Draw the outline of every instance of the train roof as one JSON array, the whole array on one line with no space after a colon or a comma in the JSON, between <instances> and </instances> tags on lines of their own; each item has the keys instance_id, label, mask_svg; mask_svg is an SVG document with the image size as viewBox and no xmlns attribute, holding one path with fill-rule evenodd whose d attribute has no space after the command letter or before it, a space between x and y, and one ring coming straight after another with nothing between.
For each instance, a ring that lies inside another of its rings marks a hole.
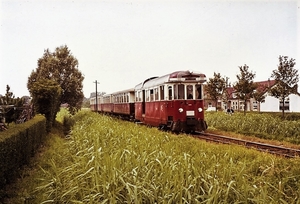
<instances>
[{"instance_id":1,"label":"train roof","mask_svg":"<svg viewBox=\"0 0 300 204\"><path fill-rule=\"evenodd\" d=\"M130 88L132 89L128 89L124 90L111 93L104 94L104 95L100 97L106 97L120 94L125 93L127 93L134 92L134 88Z\"/></svg>"},{"instance_id":2,"label":"train roof","mask_svg":"<svg viewBox=\"0 0 300 204\"><path fill-rule=\"evenodd\" d=\"M150 78L139 84L135 86L135 89L143 89L159 85L167 83L190 82L195 82L204 83L206 80L206 75L202 73L190 71L178 71L159 77L154 77Z\"/></svg>"},{"instance_id":3,"label":"train roof","mask_svg":"<svg viewBox=\"0 0 300 204\"><path fill-rule=\"evenodd\" d=\"M132 88L124 90L111 93L111 95L115 95L119 94L126 93L134 92L134 88Z\"/></svg>"}]
</instances>

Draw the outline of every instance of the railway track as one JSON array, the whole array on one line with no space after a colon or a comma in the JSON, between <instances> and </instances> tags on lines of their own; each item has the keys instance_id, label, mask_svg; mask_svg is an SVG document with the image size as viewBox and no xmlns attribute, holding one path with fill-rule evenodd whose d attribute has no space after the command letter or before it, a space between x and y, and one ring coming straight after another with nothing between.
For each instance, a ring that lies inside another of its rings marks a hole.
<instances>
[{"instance_id":1,"label":"railway track","mask_svg":"<svg viewBox=\"0 0 300 204\"><path fill-rule=\"evenodd\" d=\"M263 143L256 142L225 136L207 133L197 133L194 137L208 141L219 143L228 144L235 144L247 147L248 148L252 148L256 149L260 151L266 152L280 156L286 157L289 158L300 157L300 149L286 148L288 147L279 146Z\"/></svg>"}]
</instances>

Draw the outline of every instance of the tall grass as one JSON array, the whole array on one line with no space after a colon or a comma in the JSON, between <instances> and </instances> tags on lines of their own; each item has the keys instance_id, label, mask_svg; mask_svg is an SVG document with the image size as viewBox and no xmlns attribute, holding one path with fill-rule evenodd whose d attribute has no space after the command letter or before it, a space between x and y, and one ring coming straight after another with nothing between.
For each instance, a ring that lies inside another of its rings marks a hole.
<instances>
[{"instance_id":1,"label":"tall grass","mask_svg":"<svg viewBox=\"0 0 300 204\"><path fill-rule=\"evenodd\" d=\"M251 135L255 135L260 138L267 139L277 140L290 142L296 144L300 144L300 120L283 120L279 117L275 116L272 114L249 114L245 115L241 113L236 113L232 115L229 115L222 112L216 112L212 113L208 112L205 114L207 123L210 128L215 128L221 130Z\"/></svg>"},{"instance_id":2,"label":"tall grass","mask_svg":"<svg viewBox=\"0 0 300 204\"><path fill-rule=\"evenodd\" d=\"M73 118L76 122L68 138L69 146L59 160L50 160L48 169L44 168L43 184L38 187L37 191L44 196L43 203L280 203L294 203L299 202L300 178L299 159L292 159L288 160L281 158L236 146L210 144L184 135L175 135L127 122L114 120L110 117L87 112L81 112Z\"/></svg>"}]
</instances>

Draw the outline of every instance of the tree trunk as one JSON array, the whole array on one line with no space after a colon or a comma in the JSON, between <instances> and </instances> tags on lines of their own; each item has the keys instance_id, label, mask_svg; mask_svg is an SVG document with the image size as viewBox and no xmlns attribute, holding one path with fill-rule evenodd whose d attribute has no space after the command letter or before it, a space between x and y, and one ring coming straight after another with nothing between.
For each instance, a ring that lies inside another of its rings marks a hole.
<instances>
[{"instance_id":1,"label":"tree trunk","mask_svg":"<svg viewBox=\"0 0 300 204\"><path fill-rule=\"evenodd\" d=\"M247 104L247 100L245 100L244 103L244 115L246 115Z\"/></svg>"},{"instance_id":2,"label":"tree trunk","mask_svg":"<svg viewBox=\"0 0 300 204\"><path fill-rule=\"evenodd\" d=\"M284 114L285 116L284 112L285 114L285 99L283 97L282 104L282 119L284 119Z\"/></svg>"}]
</instances>

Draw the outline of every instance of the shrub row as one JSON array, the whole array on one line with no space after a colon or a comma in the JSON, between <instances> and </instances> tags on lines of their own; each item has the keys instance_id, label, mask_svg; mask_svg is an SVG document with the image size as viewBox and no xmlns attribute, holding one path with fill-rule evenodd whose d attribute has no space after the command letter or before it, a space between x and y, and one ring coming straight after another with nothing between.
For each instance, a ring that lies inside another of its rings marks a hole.
<instances>
[{"instance_id":1,"label":"shrub row","mask_svg":"<svg viewBox=\"0 0 300 204\"><path fill-rule=\"evenodd\" d=\"M14 127L0 133L0 190L2 190L4 186L12 181L16 176L21 166L28 163L31 157L32 157L46 137L46 118L40 115L37 115L31 120L25 123L16 125Z\"/></svg>"}]
</instances>

